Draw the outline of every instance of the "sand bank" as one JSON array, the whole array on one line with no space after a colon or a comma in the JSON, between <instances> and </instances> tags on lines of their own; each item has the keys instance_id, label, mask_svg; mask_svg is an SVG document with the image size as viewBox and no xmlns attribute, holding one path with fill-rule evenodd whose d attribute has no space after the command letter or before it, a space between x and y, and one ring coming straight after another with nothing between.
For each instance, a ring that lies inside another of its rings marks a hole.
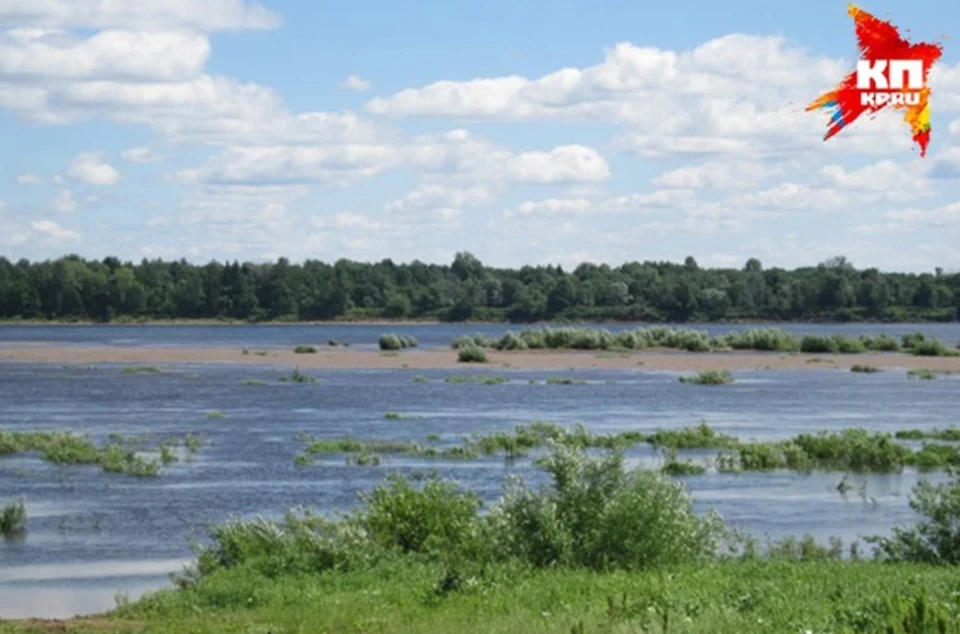
<instances>
[{"instance_id":1,"label":"sand bank","mask_svg":"<svg viewBox=\"0 0 960 634\"><path fill-rule=\"evenodd\" d=\"M460 364L454 350L413 350L396 353L345 349L321 349L315 354L296 354L290 349L269 349L264 357L253 352L245 355L237 348L209 347L179 347L165 348L53 346L45 347L0 348L0 362L18 362L74 364L121 363L125 364L226 363L295 366L303 368L376 369L402 368L421 369L511 368L524 369L640 369L675 371L722 370L847 369L856 364L887 368L921 368L960 371L960 357L918 357L897 353L871 353L851 355L786 354L757 352L726 352L692 353L662 350L621 353L558 351L489 352L487 364Z\"/></svg>"}]
</instances>

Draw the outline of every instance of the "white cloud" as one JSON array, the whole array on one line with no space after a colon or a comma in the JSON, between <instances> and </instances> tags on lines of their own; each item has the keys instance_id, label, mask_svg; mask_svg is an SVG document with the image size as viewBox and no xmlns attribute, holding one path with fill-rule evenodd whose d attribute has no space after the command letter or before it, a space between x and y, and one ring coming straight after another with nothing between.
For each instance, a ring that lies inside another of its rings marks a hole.
<instances>
[{"instance_id":1,"label":"white cloud","mask_svg":"<svg viewBox=\"0 0 960 634\"><path fill-rule=\"evenodd\" d=\"M69 167L68 174L71 178L91 185L103 186L116 185L120 180L120 175L111 165L103 161L103 156L99 153L83 153L75 158Z\"/></svg>"},{"instance_id":2,"label":"white cloud","mask_svg":"<svg viewBox=\"0 0 960 634\"><path fill-rule=\"evenodd\" d=\"M473 207L490 203L494 200L496 195L491 187L484 185L478 185L466 187L459 187L436 183L428 183L420 185L403 196L385 206L386 212L394 212L408 215L426 214L441 218L452 219L459 215L460 210L467 207Z\"/></svg>"},{"instance_id":3,"label":"white cloud","mask_svg":"<svg viewBox=\"0 0 960 634\"><path fill-rule=\"evenodd\" d=\"M343 185L392 169L403 167L417 167L434 173L450 173L475 183L523 183L550 184L598 182L610 178L610 169L605 159L594 149L578 145L556 147L549 151L532 151L516 153L473 138L462 129L439 136L426 135L404 143L392 144L288 145L231 147L209 160L203 168L180 173L180 180L225 184L275 184L322 183Z\"/></svg>"},{"instance_id":4,"label":"white cloud","mask_svg":"<svg viewBox=\"0 0 960 634\"><path fill-rule=\"evenodd\" d=\"M151 30L177 28L204 31L249 29L270 29L278 27L281 22L279 16L260 5L242 0L124 0L0 0L0 24L10 24L20 27L106 29L112 28L147 29Z\"/></svg>"},{"instance_id":5,"label":"white cloud","mask_svg":"<svg viewBox=\"0 0 960 634\"><path fill-rule=\"evenodd\" d=\"M372 83L369 81L355 74L351 74L341 85L342 88L359 92L368 92L372 87Z\"/></svg>"},{"instance_id":6,"label":"white cloud","mask_svg":"<svg viewBox=\"0 0 960 634\"><path fill-rule=\"evenodd\" d=\"M65 190L59 194L54 203L54 209L61 213L71 213L75 211L77 207L76 201L71 191Z\"/></svg>"},{"instance_id":7,"label":"white cloud","mask_svg":"<svg viewBox=\"0 0 960 634\"><path fill-rule=\"evenodd\" d=\"M768 178L782 173L782 169L765 163L746 161L724 162L709 162L698 165L680 167L662 174L652 181L658 186L697 190L710 188L731 189L748 188Z\"/></svg>"},{"instance_id":8,"label":"white cloud","mask_svg":"<svg viewBox=\"0 0 960 634\"><path fill-rule=\"evenodd\" d=\"M65 229L55 222L47 220L32 221L29 226L37 233L41 234L52 243L59 243L65 241L78 241L80 238L80 234L71 230Z\"/></svg>"},{"instance_id":9,"label":"white cloud","mask_svg":"<svg viewBox=\"0 0 960 634\"><path fill-rule=\"evenodd\" d=\"M35 80L40 77L71 79L112 78L151 79L170 81L195 77L202 72L210 53L210 44L205 35L186 32L142 32L102 31L86 39L79 39L69 33L58 31L21 31L0 34L0 77L16 80Z\"/></svg>"},{"instance_id":10,"label":"white cloud","mask_svg":"<svg viewBox=\"0 0 960 634\"><path fill-rule=\"evenodd\" d=\"M580 198L570 199L562 199L552 198L539 201L527 201L517 206L516 213L522 216L541 215L553 216L551 215L581 214L592 210L594 205L592 201ZM507 218L512 217L513 212L506 209L503 216Z\"/></svg>"},{"instance_id":11,"label":"white cloud","mask_svg":"<svg viewBox=\"0 0 960 634\"><path fill-rule=\"evenodd\" d=\"M29 173L24 173L26 174L21 174L16 177L16 182L21 185L36 185L41 184L42 180L39 176Z\"/></svg>"},{"instance_id":12,"label":"white cloud","mask_svg":"<svg viewBox=\"0 0 960 634\"><path fill-rule=\"evenodd\" d=\"M133 147L124 151L121 156L129 162L141 164L160 162L165 158L162 155L148 147Z\"/></svg>"}]
</instances>

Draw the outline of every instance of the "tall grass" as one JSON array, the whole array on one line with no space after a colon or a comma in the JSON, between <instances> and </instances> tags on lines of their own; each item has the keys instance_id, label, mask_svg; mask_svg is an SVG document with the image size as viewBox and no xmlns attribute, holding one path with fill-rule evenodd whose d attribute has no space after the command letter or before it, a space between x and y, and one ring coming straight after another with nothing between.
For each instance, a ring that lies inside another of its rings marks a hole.
<instances>
[{"instance_id":1,"label":"tall grass","mask_svg":"<svg viewBox=\"0 0 960 634\"><path fill-rule=\"evenodd\" d=\"M704 370L693 376L684 376L679 378L679 382L700 385L713 386L731 384L735 381L733 376L728 370Z\"/></svg>"}]
</instances>

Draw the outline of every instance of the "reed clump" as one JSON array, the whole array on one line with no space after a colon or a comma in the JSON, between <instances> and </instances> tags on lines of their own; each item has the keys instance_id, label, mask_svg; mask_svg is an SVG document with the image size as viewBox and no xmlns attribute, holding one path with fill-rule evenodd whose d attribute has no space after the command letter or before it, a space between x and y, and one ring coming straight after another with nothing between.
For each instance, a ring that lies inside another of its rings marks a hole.
<instances>
[{"instance_id":1,"label":"reed clump","mask_svg":"<svg viewBox=\"0 0 960 634\"><path fill-rule=\"evenodd\" d=\"M710 386L733 384L735 380L732 374L726 370L704 370L695 375L680 377L679 380L682 383Z\"/></svg>"},{"instance_id":2,"label":"reed clump","mask_svg":"<svg viewBox=\"0 0 960 634\"><path fill-rule=\"evenodd\" d=\"M472 346L459 349L458 354L458 361L462 363L485 363L488 361L485 349L476 346Z\"/></svg>"},{"instance_id":3,"label":"reed clump","mask_svg":"<svg viewBox=\"0 0 960 634\"><path fill-rule=\"evenodd\" d=\"M129 447L143 443L130 441L114 435L106 445L98 446L86 436L79 436L69 432L11 432L0 430L0 455L6 455L22 453L38 453L45 461L59 465L97 465L106 473L118 473L138 477L151 477L159 474L160 460L147 460Z\"/></svg>"}]
</instances>

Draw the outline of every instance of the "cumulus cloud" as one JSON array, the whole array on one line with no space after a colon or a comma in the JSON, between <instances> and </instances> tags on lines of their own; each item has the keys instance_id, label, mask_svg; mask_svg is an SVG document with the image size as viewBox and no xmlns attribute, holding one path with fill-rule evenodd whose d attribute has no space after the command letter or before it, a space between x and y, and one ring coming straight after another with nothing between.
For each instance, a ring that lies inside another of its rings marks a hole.
<instances>
[{"instance_id":1,"label":"cumulus cloud","mask_svg":"<svg viewBox=\"0 0 960 634\"><path fill-rule=\"evenodd\" d=\"M204 31L277 28L281 23L279 16L261 5L243 0L144 0L129 1L122 0L0 0L0 24L22 27L99 29L119 28L132 29L160 29L177 28Z\"/></svg>"},{"instance_id":2,"label":"cumulus cloud","mask_svg":"<svg viewBox=\"0 0 960 634\"><path fill-rule=\"evenodd\" d=\"M142 164L161 162L164 158L161 154L148 147L133 147L124 151L121 156L126 160L133 163Z\"/></svg>"},{"instance_id":3,"label":"cumulus cloud","mask_svg":"<svg viewBox=\"0 0 960 634\"><path fill-rule=\"evenodd\" d=\"M120 180L120 174L109 164L103 161L103 155L99 153L83 153L75 158L68 169L68 176L73 179L87 184L99 186L108 186L117 184Z\"/></svg>"},{"instance_id":4,"label":"cumulus cloud","mask_svg":"<svg viewBox=\"0 0 960 634\"><path fill-rule=\"evenodd\" d=\"M22 81L44 77L65 79L118 78L166 80L179 80L198 76L204 68L210 53L210 43L205 35L187 32L147 32L101 31L86 39L80 39L65 31L21 30L0 34L0 77Z\"/></svg>"},{"instance_id":5,"label":"cumulus cloud","mask_svg":"<svg viewBox=\"0 0 960 634\"><path fill-rule=\"evenodd\" d=\"M70 230L64 228L54 221L44 220L30 222L30 226L32 230L46 238L48 242L57 243L68 241L78 241L80 238L80 234L74 231Z\"/></svg>"},{"instance_id":6,"label":"cumulus cloud","mask_svg":"<svg viewBox=\"0 0 960 634\"><path fill-rule=\"evenodd\" d=\"M37 185L42 183L42 179L38 176L34 174L28 173L24 173L26 174L21 174L16 177L16 182L21 185Z\"/></svg>"},{"instance_id":7,"label":"cumulus cloud","mask_svg":"<svg viewBox=\"0 0 960 634\"><path fill-rule=\"evenodd\" d=\"M369 81L355 74L351 74L341 85L342 88L359 92L364 92L369 91L372 87L372 83Z\"/></svg>"}]
</instances>

